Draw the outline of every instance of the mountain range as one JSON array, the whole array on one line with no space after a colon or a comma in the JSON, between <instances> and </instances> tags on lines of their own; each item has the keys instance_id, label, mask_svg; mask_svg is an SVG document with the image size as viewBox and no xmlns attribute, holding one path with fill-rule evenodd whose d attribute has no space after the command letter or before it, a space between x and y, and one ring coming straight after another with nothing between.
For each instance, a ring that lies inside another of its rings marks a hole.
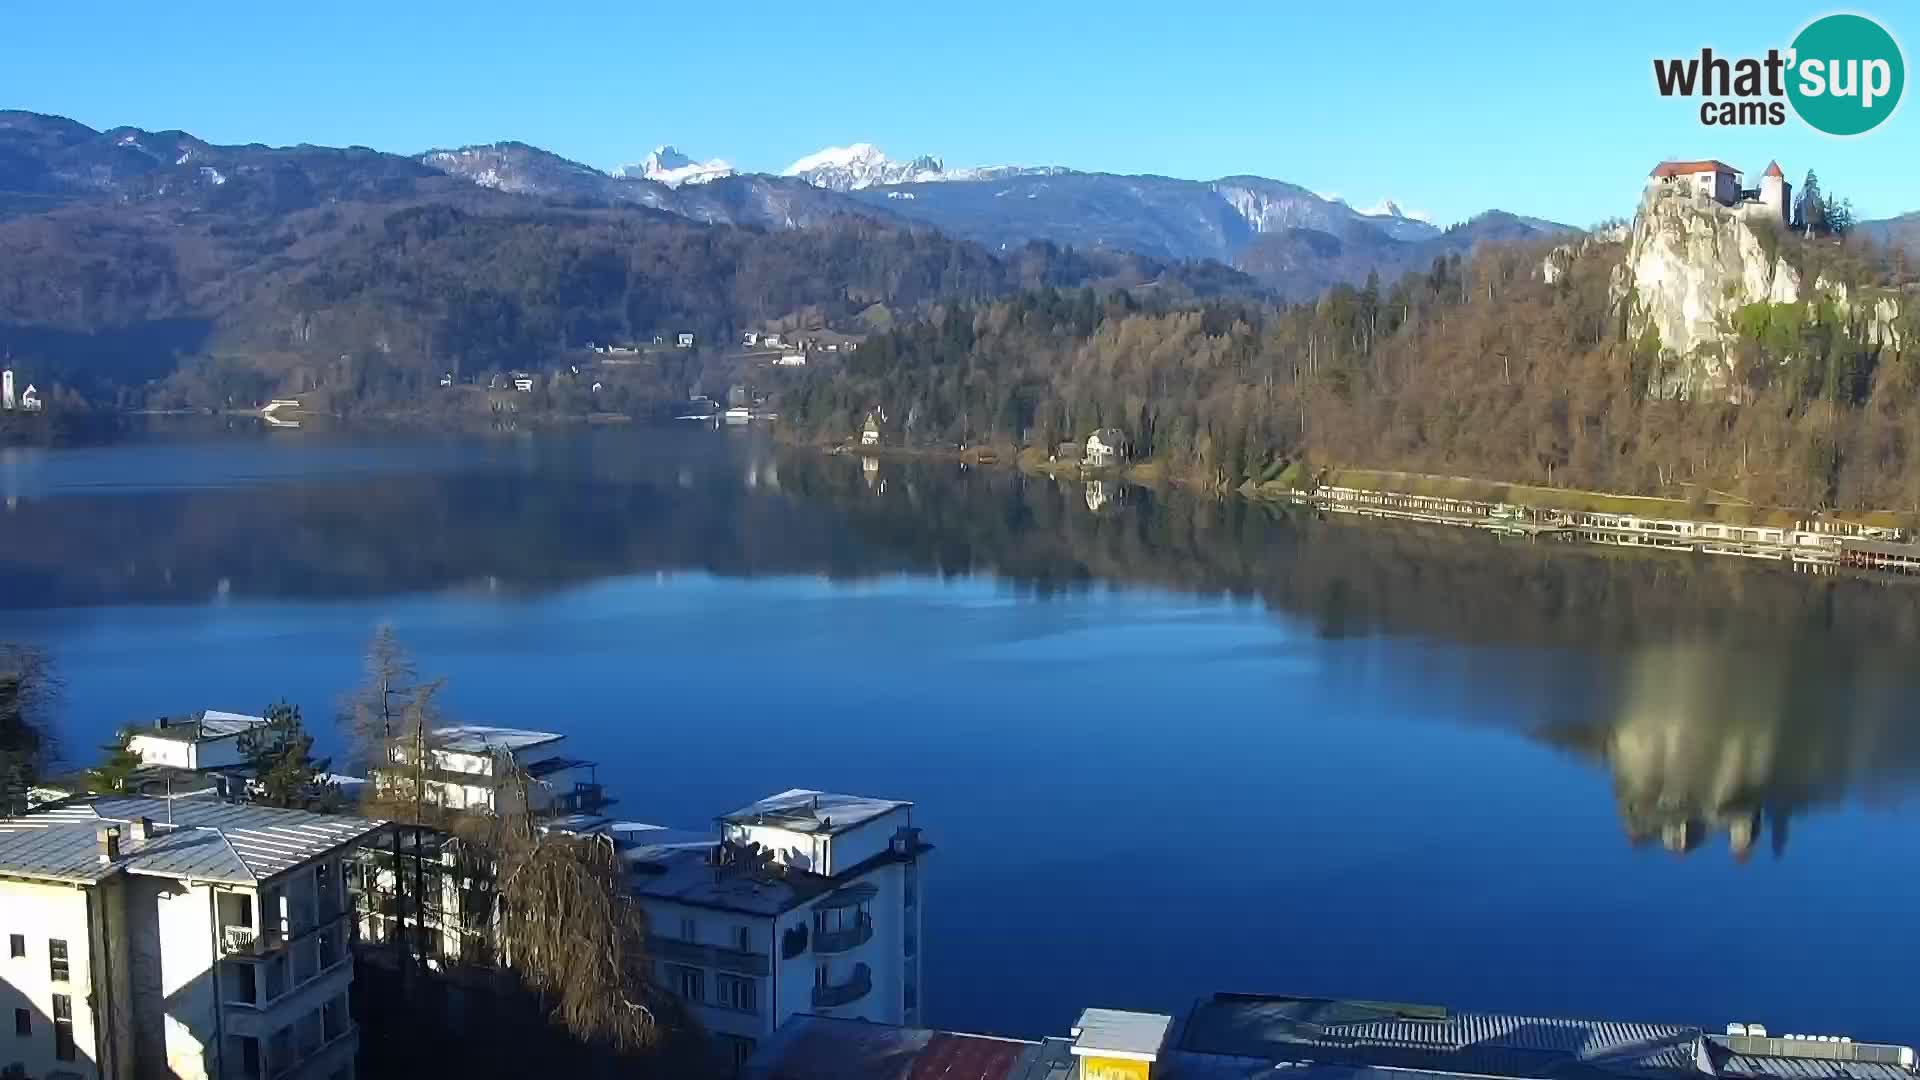
<instances>
[{"instance_id":1,"label":"mountain range","mask_svg":"<svg viewBox=\"0 0 1920 1080\"><path fill-rule=\"evenodd\" d=\"M1371 212L1285 181L1242 175L1208 181L1076 171L1058 166L998 166L950 168L936 155L897 161L867 142L826 149L794 161L778 176L740 173L723 159L699 161L670 146L660 146L641 161L608 173L519 142L431 151L418 157L421 163L488 188L566 201L637 204L706 222L804 228L846 213L927 224L1001 252L1038 240L1072 248L1129 251L1168 261L1212 260L1245 271L1279 295L1303 299L1339 282L1360 283L1370 272L1389 278L1489 240L1543 239L1571 229L1560 223L1493 210L1448 229L1404 212L1390 199Z\"/></svg>"},{"instance_id":2,"label":"mountain range","mask_svg":"<svg viewBox=\"0 0 1920 1080\"><path fill-rule=\"evenodd\" d=\"M1336 283L1395 277L1481 243L1540 242L1566 227L1497 210L1444 229L1385 205L1371 214L1285 181L1242 175L1207 181L1083 172L1055 166L952 169L933 156L897 162L863 143L805 156L781 176L744 173L664 147L615 175L518 141L397 155L361 147L217 145L180 130L96 129L59 116L0 110L0 349L24 358L59 357L77 386L87 365L124 385L168 376L176 356L239 355L270 370L221 383L232 396L328 381L299 365L372 352L431 367L528 362L568 344L691 329L704 341L787 317L832 321L1041 286L1106 289L1148 287L1168 301L1227 295L1308 298ZM1916 237L1911 219L1861 225L1894 240Z\"/></svg>"},{"instance_id":3,"label":"mountain range","mask_svg":"<svg viewBox=\"0 0 1920 1080\"><path fill-rule=\"evenodd\" d=\"M218 210L249 203L249 210L284 213L329 200L446 194L448 177L494 192L577 206L635 206L706 224L782 229L815 228L850 216L897 224L922 223L1004 253L1036 240L1082 250L1129 252L1167 261L1211 260L1242 270L1279 295L1305 298L1339 281L1358 282L1371 272L1388 278L1484 240L1547 237L1566 226L1496 211L1446 231L1387 205L1370 214L1288 182L1241 175L1208 181L1082 172L1056 166L949 168L934 155L895 161L868 143L829 149L795 160L781 176L735 172L723 159L698 161L667 145L611 174L520 141L437 149L410 157L359 148L216 146L180 130L112 129L100 132L62 117L0 112L0 216L90 199L130 203L178 197Z\"/></svg>"}]
</instances>

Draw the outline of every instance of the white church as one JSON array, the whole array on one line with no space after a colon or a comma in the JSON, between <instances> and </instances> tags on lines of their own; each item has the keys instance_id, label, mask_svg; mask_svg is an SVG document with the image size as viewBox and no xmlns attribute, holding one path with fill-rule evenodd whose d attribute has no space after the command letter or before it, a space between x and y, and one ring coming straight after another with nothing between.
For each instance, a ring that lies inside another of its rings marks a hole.
<instances>
[{"instance_id":1,"label":"white church","mask_svg":"<svg viewBox=\"0 0 1920 1080\"><path fill-rule=\"evenodd\" d=\"M1703 202L1710 201L1735 210L1741 214L1774 219L1784 224L1790 222L1791 190L1777 161L1770 162L1756 190L1741 187L1741 171L1717 160L1694 161L1663 161L1650 173L1647 186L1653 193L1688 197Z\"/></svg>"}]
</instances>

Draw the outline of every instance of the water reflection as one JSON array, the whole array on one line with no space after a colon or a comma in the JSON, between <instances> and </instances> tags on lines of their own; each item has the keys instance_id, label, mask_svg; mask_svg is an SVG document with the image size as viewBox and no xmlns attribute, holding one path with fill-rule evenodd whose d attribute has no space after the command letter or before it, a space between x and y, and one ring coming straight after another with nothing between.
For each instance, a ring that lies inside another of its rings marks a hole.
<instances>
[{"instance_id":1,"label":"water reflection","mask_svg":"<svg viewBox=\"0 0 1920 1080\"><path fill-rule=\"evenodd\" d=\"M1784 852L1789 821L1848 797L1897 798L1920 772L1920 678L1907 661L1920 637L1920 591L1848 578L1813 578L1735 561L1644 555L1368 522L1320 521L1289 508L983 470L785 451L748 432L614 431L567 437L370 445L299 436L250 444L132 445L70 453L8 452L0 460L0 491L11 504L0 529L0 610L364 597L458 589L535 592L616 576L698 569L721 575L991 575L1039 599L1112 581L1258 599L1322 637L1417 636L1460 647L1423 662L1461 664L1460 680L1505 690L1514 706L1488 716L1611 771L1622 824L1632 841L1689 853L1721 835L1743 859L1762 846Z\"/></svg>"},{"instance_id":2,"label":"water reflection","mask_svg":"<svg viewBox=\"0 0 1920 1080\"><path fill-rule=\"evenodd\" d=\"M1724 836L1733 856L1745 862L1764 839L1776 859L1786 852L1790 822L1810 809L1854 793L1874 800L1896 798L1920 770L1920 726L1915 723L1911 678L1906 672L1863 664L1851 668L1845 681L1832 678L1833 658L1818 642L1796 647L1730 652L1700 643L1665 643L1634 650L1624 665L1612 714L1596 723L1549 727L1545 737L1603 763L1612 773L1620 819L1634 844L1658 843L1676 854L1692 853L1714 836Z\"/></svg>"}]
</instances>

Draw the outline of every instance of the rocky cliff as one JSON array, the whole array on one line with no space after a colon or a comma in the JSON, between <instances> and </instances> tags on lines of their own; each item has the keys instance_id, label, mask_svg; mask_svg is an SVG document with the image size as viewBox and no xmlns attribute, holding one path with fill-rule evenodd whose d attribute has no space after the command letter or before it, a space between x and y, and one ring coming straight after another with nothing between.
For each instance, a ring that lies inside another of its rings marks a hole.
<instances>
[{"instance_id":1,"label":"rocky cliff","mask_svg":"<svg viewBox=\"0 0 1920 1080\"><path fill-rule=\"evenodd\" d=\"M1625 306L1627 335L1636 342L1654 334L1666 363L1650 390L1655 396L1686 398L1722 397L1730 395L1735 315L1752 303L1794 303L1803 299L1801 275L1781 253L1777 228L1747 213L1691 198L1673 196L1655 189L1647 193L1628 232L1625 258L1614 274L1614 304Z\"/></svg>"}]
</instances>

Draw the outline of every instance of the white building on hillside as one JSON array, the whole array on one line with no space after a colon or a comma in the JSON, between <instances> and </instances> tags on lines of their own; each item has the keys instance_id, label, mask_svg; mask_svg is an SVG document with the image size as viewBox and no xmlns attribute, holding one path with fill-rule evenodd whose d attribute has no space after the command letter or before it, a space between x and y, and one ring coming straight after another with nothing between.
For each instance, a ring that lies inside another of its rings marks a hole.
<instances>
[{"instance_id":1,"label":"white building on hillside","mask_svg":"<svg viewBox=\"0 0 1920 1080\"><path fill-rule=\"evenodd\" d=\"M1128 452L1126 436L1120 429L1109 427L1096 430L1088 437L1081 461L1086 467L1104 467L1119 464L1125 461Z\"/></svg>"},{"instance_id":2,"label":"white building on hillside","mask_svg":"<svg viewBox=\"0 0 1920 1080\"><path fill-rule=\"evenodd\" d=\"M921 868L930 849L912 823L912 803L793 789L720 817L718 836L639 826L612 826L651 928L650 945L662 984L693 1004L696 1015L737 1064L751 1054L754 1046L795 1013L810 1013L896 1024L918 1024L925 1008L920 949L924 887Z\"/></svg>"},{"instance_id":3,"label":"white building on hillside","mask_svg":"<svg viewBox=\"0 0 1920 1080\"><path fill-rule=\"evenodd\" d=\"M0 370L0 409L11 410L15 408L15 396L14 373L11 369Z\"/></svg>"},{"instance_id":4,"label":"white building on hillside","mask_svg":"<svg viewBox=\"0 0 1920 1080\"><path fill-rule=\"evenodd\" d=\"M458 725L435 729L428 738L428 764L424 787L429 801L450 809L497 813L522 810L514 766L528 777L525 808L537 815L593 814L609 803L596 777L597 763L568 756L559 748L565 737L556 733L485 725ZM402 742L392 748L393 769L380 770L376 781L392 793L406 788L413 749Z\"/></svg>"},{"instance_id":5,"label":"white building on hillside","mask_svg":"<svg viewBox=\"0 0 1920 1080\"><path fill-rule=\"evenodd\" d=\"M241 734L266 724L264 717L209 710L186 719L161 718L151 726L131 729L128 749L139 756L145 765L196 771L237 767L246 763L239 744Z\"/></svg>"},{"instance_id":6,"label":"white building on hillside","mask_svg":"<svg viewBox=\"0 0 1920 1080\"><path fill-rule=\"evenodd\" d=\"M70 802L0 823L0 923L9 937L1 992L14 1009L15 1042L5 1056L36 1078L150 1076L238 1080L351 1080L358 1043L347 1004L353 976L343 862L349 848L383 826L379 821L193 799L102 797Z\"/></svg>"}]
</instances>

